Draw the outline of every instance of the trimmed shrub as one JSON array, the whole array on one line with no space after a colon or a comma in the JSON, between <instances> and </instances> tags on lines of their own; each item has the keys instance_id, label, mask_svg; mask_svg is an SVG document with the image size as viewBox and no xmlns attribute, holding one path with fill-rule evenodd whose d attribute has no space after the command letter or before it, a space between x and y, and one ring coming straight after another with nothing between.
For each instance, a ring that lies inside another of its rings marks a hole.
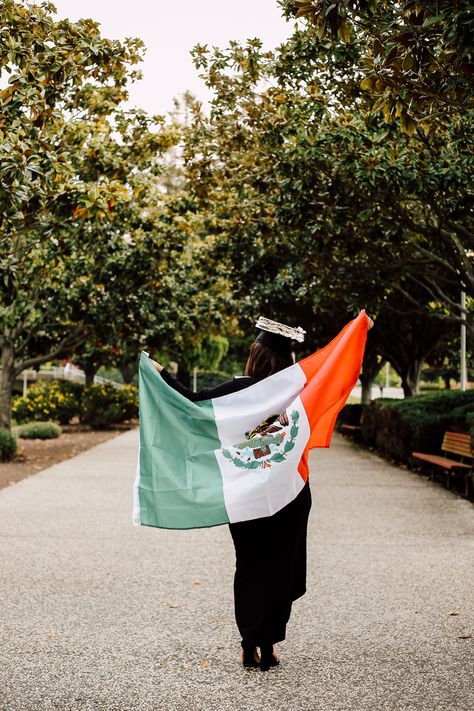
<instances>
[{"instance_id":1,"label":"trimmed shrub","mask_svg":"<svg viewBox=\"0 0 474 711\"><path fill-rule=\"evenodd\" d=\"M80 418L81 422L89 425L94 429L104 429L129 419L138 417L138 389L132 385L125 385L119 389L109 384L101 384L92 386L84 390Z\"/></svg>"},{"instance_id":2,"label":"trimmed shrub","mask_svg":"<svg viewBox=\"0 0 474 711\"><path fill-rule=\"evenodd\" d=\"M424 394L401 400L378 399L365 408L361 419L363 440L368 444L376 447L395 459L405 462L410 460L412 451L433 452L440 452L443 436L446 431L469 432L472 422L474 403L474 391L443 391L436 393Z\"/></svg>"},{"instance_id":3,"label":"trimmed shrub","mask_svg":"<svg viewBox=\"0 0 474 711\"><path fill-rule=\"evenodd\" d=\"M218 371L200 371L197 375L197 387L198 391L215 387L229 380L232 380L233 376L227 373Z\"/></svg>"},{"instance_id":4,"label":"trimmed shrub","mask_svg":"<svg viewBox=\"0 0 474 711\"><path fill-rule=\"evenodd\" d=\"M37 381L30 386L25 397L18 396L14 399L12 407L12 414L18 424L33 421L43 421L53 419L63 424L67 424L74 416L80 416L82 393L85 387L79 383L63 380L53 380L51 381Z\"/></svg>"},{"instance_id":5,"label":"trimmed shrub","mask_svg":"<svg viewBox=\"0 0 474 711\"><path fill-rule=\"evenodd\" d=\"M344 424L359 426L361 422L362 414L366 406L359 403L355 403L353 404L346 404L339 414L336 422L337 429L341 429L341 426Z\"/></svg>"},{"instance_id":6,"label":"trimmed shrub","mask_svg":"<svg viewBox=\"0 0 474 711\"><path fill-rule=\"evenodd\" d=\"M466 415L466 420L468 431L469 431L471 435L472 441L474 444L474 412L468 412ZM473 448L473 452L474 454L474 450Z\"/></svg>"},{"instance_id":7,"label":"trimmed shrub","mask_svg":"<svg viewBox=\"0 0 474 711\"><path fill-rule=\"evenodd\" d=\"M32 422L21 425L16 428L15 432L18 437L25 439L51 439L59 437L62 431L60 426L52 422L39 422Z\"/></svg>"},{"instance_id":8,"label":"trimmed shrub","mask_svg":"<svg viewBox=\"0 0 474 711\"><path fill-rule=\"evenodd\" d=\"M9 461L13 459L16 453L17 447L17 443L15 437L6 429L0 426L0 461Z\"/></svg>"}]
</instances>

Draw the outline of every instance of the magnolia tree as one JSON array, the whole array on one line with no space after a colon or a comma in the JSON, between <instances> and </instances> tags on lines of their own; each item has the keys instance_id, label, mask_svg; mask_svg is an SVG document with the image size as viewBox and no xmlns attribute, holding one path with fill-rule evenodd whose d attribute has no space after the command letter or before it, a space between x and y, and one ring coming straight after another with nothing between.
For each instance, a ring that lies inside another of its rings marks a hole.
<instances>
[{"instance_id":1,"label":"magnolia tree","mask_svg":"<svg viewBox=\"0 0 474 711\"><path fill-rule=\"evenodd\" d=\"M127 96L126 85L139 76L134 67L141 59L143 47L139 40L112 41L101 37L97 24L87 19L74 23L54 20L53 6L45 2L37 5L8 1L1 4L2 41L0 59L3 90L0 95L0 216L0 259L2 272L0 314L1 379L0 400L0 425L9 427L13 383L21 371L59 357L75 355L85 367L90 383L98 366L105 361L125 366L137 361L137 351L154 339L161 347L171 342L177 327L183 344L194 343L225 296L225 276L210 278L207 267L208 247L201 244L203 231L192 228L197 218L186 197L168 195L162 186L167 156L180 137L174 124L138 111L125 111L120 107Z\"/></svg>"},{"instance_id":2,"label":"magnolia tree","mask_svg":"<svg viewBox=\"0 0 474 711\"><path fill-rule=\"evenodd\" d=\"M397 2L390 0L320 0L278 0L287 17L303 18L315 36L322 40L326 51L332 52L338 45L360 45L359 59L352 69L361 72L361 87L369 96L374 109L382 112L386 120L398 122L402 130L412 134L419 124L427 130L435 130L439 124L474 108L473 95L473 79L472 34L474 22L474 3L470 0L455 2L448 0L401 0Z\"/></svg>"},{"instance_id":3,"label":"magnolia tree","mask_svg":"<svg viewBox=\"0 0 474 711\"><path fill-rule=\"evenodd\" d=\"M404 134L374 111L352 76L360 46L338 48L329 56L321 48L321 41L311 32L299 31L274 53L264 52L257 40L241 46L234 42L227 50L195 49L195 61L214 94L209 118L196 109L185 152L188 184L209 231L215 233L219 252L227 261L242 315L254 315L257 309L306 324L315 337L362 306L381 312L389 298L407 323L433 319L433 329L405 327L399 334L399 343L428 334L422 348L409 347L407 359L392 354L408 394L415 392L422 361L439 340L441 324L460 322L459 291L463 286L473 296L470 223L472 219L470 114L438 132ZM375 369L389 355L385 338L383 351L374 362Z\"/></svg>"}]
</instances>

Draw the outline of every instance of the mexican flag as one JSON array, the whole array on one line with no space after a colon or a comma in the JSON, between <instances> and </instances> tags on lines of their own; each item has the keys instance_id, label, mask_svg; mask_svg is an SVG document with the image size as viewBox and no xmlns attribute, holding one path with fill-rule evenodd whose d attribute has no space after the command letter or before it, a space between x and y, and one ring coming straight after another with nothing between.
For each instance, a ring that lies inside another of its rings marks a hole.
<instances>
[{"instance_id":1,"label":"mexican flag","mask_svg":"<svg viewBox=\"0 0 474 711\"><path fill-rule=\"evenodd\" d=\"M328 447L337 416L356 383L361 367L366 338L368 319L363 310L357 318L347 324L327 346L297 363L242 390L207 401L191 402L167 384L152 364L146 353L141 354L139 371L140 441L134 491L134 524L163 528L182 529L206 527L270 516L292 501L303 487L308 477L308 451L315 447Z\"/></svg>"}]
</instances>

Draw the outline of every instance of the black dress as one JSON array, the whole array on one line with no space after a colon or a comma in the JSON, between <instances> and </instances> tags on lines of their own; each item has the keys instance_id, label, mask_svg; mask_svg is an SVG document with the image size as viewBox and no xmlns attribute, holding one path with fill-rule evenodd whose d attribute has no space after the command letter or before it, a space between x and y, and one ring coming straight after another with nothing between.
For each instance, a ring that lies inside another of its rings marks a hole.
<instances>
[{"instance_id":1,"label":"black dress","mask_svg":"<svg viewBox=\"0 0 474 711\"><path fill-rule=\"evenodd\" d=\"M311 494L308 481L294 500L272 516L236 523L229 524L236 552L236 568L234 582L234 594L236 622L243 640L260 647L274 644L285 639L286 625L289 619L293 602L306 592L306 543L308 518L311 505ZM160 374L170 386L192 401L197 401L219 397L242 389L254 383L254 379L250 377L235 378L216 387L194 393L178 381L164 368Z\"/></svg>"}]
</instances>

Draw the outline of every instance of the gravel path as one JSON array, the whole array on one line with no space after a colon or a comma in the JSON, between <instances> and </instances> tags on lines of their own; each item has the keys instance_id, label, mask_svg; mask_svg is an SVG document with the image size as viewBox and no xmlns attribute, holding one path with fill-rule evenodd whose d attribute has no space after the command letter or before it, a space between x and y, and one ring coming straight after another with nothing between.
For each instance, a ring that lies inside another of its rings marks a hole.
<instances>
[{"instance_id":1,"label":"gravel path","mask_svg":"<svg viewBox=\"0 0 474 711\"><path fill-rule=\"evenodd\" d=\"M239 636L234 625L232 592L233 550L227 527L181 532L131 527L131 495L138 434L132 430L0 492L0 710L10 711L471 711L474 707L473 656L474 637L474 510L471 504L413 474L404 472L336 437L331 450L317 451L312 460L313 506L310 529L308 594L295 604L286 642L279 646L283 664L267 673L242 669L238 661Z\"/></svg>"}]
</instances>

